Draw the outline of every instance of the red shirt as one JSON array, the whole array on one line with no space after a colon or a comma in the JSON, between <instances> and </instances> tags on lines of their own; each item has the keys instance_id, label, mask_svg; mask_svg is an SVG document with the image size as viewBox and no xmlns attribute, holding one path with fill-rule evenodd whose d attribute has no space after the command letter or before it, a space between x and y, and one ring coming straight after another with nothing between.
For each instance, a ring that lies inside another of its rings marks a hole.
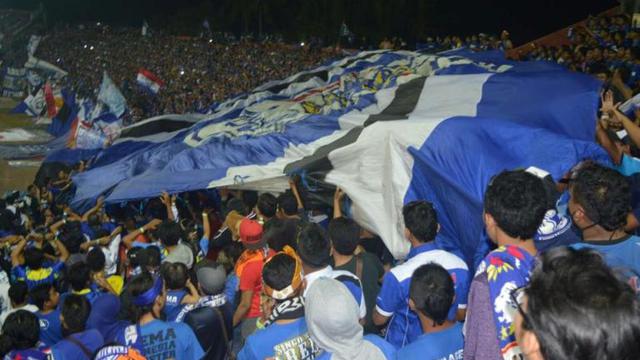
<instances>
[{"instance_id":1,"label":"red shirt","mask_svg":"<svg viewBox=\"0 0 640 360\"><path fill-rule=\"evenodd\" d=\"M262 314L260 304L260 297L262 290L262 272L264 264L264 260L254 260L245 265L239 280L239 291L253 291L250 308L245 318L253 318L258 317ZM270 249L267 258L272 257L276 252Z\"/></svg>"}]
</instances>

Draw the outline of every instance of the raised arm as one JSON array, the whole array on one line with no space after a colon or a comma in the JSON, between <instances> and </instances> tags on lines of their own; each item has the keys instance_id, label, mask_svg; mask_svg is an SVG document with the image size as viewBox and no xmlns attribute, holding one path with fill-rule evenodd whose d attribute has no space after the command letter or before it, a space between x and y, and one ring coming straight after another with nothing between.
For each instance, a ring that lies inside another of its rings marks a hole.
<instances>
[{"instance_id":1,"label":"raised arm","mask_svg":"<svg viewBox=\"0 0 640 360\"><path fill-rule=\"evenodd\" d=\"M303 205L302 199L298 191L297 186L295 182L291 177L289 181L290 188L293 194L296 199L297 205L298 210L304 209L304 203Z\"/></svg>"},{"instance_id":2,"label":"raised arm","mask_svg":"<svg viewBox=\"0 0 640 360\"><path fill-rule=\"evenodd\" d=\"M53 242L55 244L56 248L59 252L59 256L58 257L61 262L65 262L69 257L69 253L65 245L56 237Z\"/></svg>"},{"instance_id":3,"label":"raised arm","mask_svg":"<svg viewBox=\"0 0 640 360\"><path fill-rule=\"evenodd\" d=\"M604 120L598 120L596 127L596 138L598 143L606 150L613 162L617 165L619 165L622 157L622 153L620 149L612 142L608 135L606 131L606 124Z\"/></svg>"},{"instance_id":4,"label":"raised arm","mask_svg":"<svg viewBox=\"0 0 640 360\"><path fill-rule=\"evenodd\" d=\"M341 203L345 195L341 188L336 186L336 190L334 194L333 207L333 219L342 217Z\"/></svg>"},{"instance_id":5,"label":"raised arm","mask_svg":"<svg viewBox=\"0 0 640 360\"><path fill-rule=\"evenodd\" d=\"M12 250L11 255L11 261L12 267L15 267L21 265L21 256L23 251L26 246L27 242L25 238L21 237L16 247Z\"/></svg>"},{"instance_id":6,"label":"raised arm","mask_svg":"<svg viewBox=\"0 0 640 360\"><path fill-rule=\"evenodd\" d=\"M138 229L135 230L126 235L122 240L126 248L129 249L132 247L136 237L141 234L144 234L146 231L155 229L163 221L159 219L153 219L148 223Z\"/></svg>"},{"instance_id":7,"label":"raised arm","mask_svg":"<svg viewBox=\"0 0 640 360\"><path fill-rule=\"evenodd\" d=\"M161 201L165 206L166 211L168 220L171 221L175 221L175 218L172 209L172 199L170 195L165 191L164 190L161 194L160 199Z\"/></svg>"},{"instance_id":8,"label":"raised arm","mask_svg":"<svg viewBox=\"0 0 640 360\"><path fill-rule=\"evenodd\" d=\"M85 213L83 214L82 219L83 222L86 222L91 215L99 211L103 205L104 203L104 197L100 196L102 197L97 198L96 205Z\"/></svg>"}]
</instances>

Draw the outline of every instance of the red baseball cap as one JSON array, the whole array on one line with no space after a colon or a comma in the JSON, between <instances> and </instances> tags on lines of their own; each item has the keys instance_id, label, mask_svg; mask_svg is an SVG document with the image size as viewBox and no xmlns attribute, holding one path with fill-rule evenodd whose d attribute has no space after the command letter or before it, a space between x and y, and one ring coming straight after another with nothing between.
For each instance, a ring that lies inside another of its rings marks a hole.
<instances>
[{"instance_id":1,"label":"red baseball cap","mask_svg":"<svg viewBox=\"0 0 640 360\"><path fill-rule=\"evenodd\" d=\"M241 221L239 229L239 236L244 246L248 249L259 249L264 247L265 243L263 239L263 227L256 221L245 218Z\"/></svg>"}]
</instances>

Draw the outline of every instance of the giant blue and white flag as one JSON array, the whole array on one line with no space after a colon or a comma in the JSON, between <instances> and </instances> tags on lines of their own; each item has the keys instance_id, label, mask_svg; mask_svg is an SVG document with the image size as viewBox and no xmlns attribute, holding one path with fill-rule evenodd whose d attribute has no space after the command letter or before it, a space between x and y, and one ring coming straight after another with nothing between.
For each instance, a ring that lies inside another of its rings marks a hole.
<instances>
[{"instance_id":1,"label":"giant blue and white flag","mask_svg":"<svg viewBox=\"0 0 640 360\"><path fill-rule=\"evenodd\" d=\"M106 193L108 203L157 196L162 191L177 192L223 186L280 192L288 187L288 173L301 172L310 184L329 184L341 186L353 201L352 215L366 228L380 235L394 255L399 258L405 256L410 245L403 237L402 205L411 200L426 199L433 202L437 208L445 245L459 249L470 263L482 242L482 200L485 187L492 176L505 169L534 166L546 170L558 179L577 162L585 158L606 159L606 155L594 141L594 123L601 83L590 76L570 72L556 65L544 63L510 63L492 54L462 56L454 54L440 56L410 52L375 51L362 53L313 70L297 74L285 80L267 83L247 95L230 100L217 107L216 111L186 128L177 125L159 137L126 137L101 153L94 169L73 177L78 189L74 201L76 207Z\"/></svg>"}]
</instances>

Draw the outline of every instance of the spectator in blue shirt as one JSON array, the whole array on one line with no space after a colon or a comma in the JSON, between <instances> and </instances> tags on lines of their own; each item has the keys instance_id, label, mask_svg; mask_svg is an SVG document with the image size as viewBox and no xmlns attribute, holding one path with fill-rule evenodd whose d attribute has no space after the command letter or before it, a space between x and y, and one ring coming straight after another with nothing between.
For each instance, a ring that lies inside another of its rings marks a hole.
<instances>
[{"instance_id":1,"label":"spectator in blue shirt","mask_svg":"<svg viewBox=\"0 0 640 360\"><path fill-rule=\"evenodd\" d=\"M185 264L181 263L164 263L161 267L161 273L167 287L167 294L165 306L163 312L167 321L175 321L178 315L186 304L194 304L198 302L199 298L197 290L188 278L188 270Z\"/></svg>"},{"instance_id":2,"label":"spectator in blue shirt","mask_svg":"<svg viewBox=\"0 0 640 360\"><path fill-rule=\"evenodd\" d=\"M44 360L48 359L48 355L43 351L43 344L39 340L40 330L39 321L36 315L26 310L18 310L8 316L2 325L2 335L0 335L0 357L7 359L17 359Z\"/></svg>"},{"instance_id":3,"label":"spectator in blue shirt","mask_svg":"<svg viewBox=\"0 0 640 360\"><path fill-rule=\"evenodd\" d=\"M47 260L42 249L34 247L26 248L27 244L26 239L22 238L11 253L12 275L14 281L25 281L29 289L31 289L40 284L54 284L59 278L64 267L64 263L70 255L63 243L56 238L53 242L60 254L57 261L52 262Z\"/></svg>"},{"instance_id":4,"label":"spectator in blue shirt","mask_svg":"<svg viewBox=\"0 0 640 360\"><path fill-rule=\"evenodd\" d=\"M409 290L412 273L419 267L428 263L436 263L442 265L451 275L455 285L456 300L450 309L449 320L461 320L465 318L469 280L469 273L467 265L460 257L438 248L435 241L439 226L436 212L431 203L424 201L414 201L404 206L403 211L405 226L405 236L411 244L411 249L407 257L406 262L393 268L384 276L381 290L376 301L376 309L372 319L377 326L381 326L389 322L385 339L398 348L405 346L418 338L422 333L417 314L409 308Z\"/></svg>"},{"instance_id":5,"label":"spectator in blue shirt","mask_svg":"<svg viewBox=\"0 0 640 360\"><path fill-rule=\"evenodd\" d=\"M88 265L83 262L78 262L69 267L67 278L70 285L70 292L62 294L60 297L60 306L64 305L64 300L70 295L79 295L85 297L92 304L100 294L95 285L91 280L91 271Z\"/></svg>"},{"instance_id":6,"label":"spectator in blue shirt","mask_svg":"<svg viewBox=\"0 0 640 360\"><path fill-rule=\"evenodd\" d=\"M313 354L319 351L307 333L307 327L304 317L304 300L301 295L303 280L301 262L290 247L286 247L284 252L276 254L265 263L263 270L263 290L270 298L267 302L266 310L270 309L266 322L266 327L256 332L248 338L238 356L240 360L255 360L275 357L291 359L295 358L295 354L299 352Z\"/></svg>"},{"instance_id":7,"label":"spectator in blue shirt","mask_svg":"<svg viewBox=\"0 0 640 360\"><path fill-rule=\"evenodd\" d=\"M431 360L447 359L454 360L463 360L464 341L462 331L462 324L448 319L448 313L455 296L454 285L450 275L442 266L432 263L419 267L414 273L411 280L409 305L411 309L417 313L424 334L410 344L398 351L396 358L406 360L416 359Z\"/></svg>"},{"instance_id":8,"label":"spectator in blue shirt","mask_svg":"<svg viewBox=\"0 0 640 360\"><path fill-rule=\"evenodd\" d=\"M57 308L59 301L59 294L51 284L46 283L37 286L30 290L30 294L29 295L32 303L37 306L39 310L36 314L39 319L40 327L40 340L49 347L53 345L62 339L62 330L60 320L60 312Z\"/></svg>"},{"instance_id":9,"label":"spectator in blue shirt","mask_svg":"<svg viewBox=\"0 0 640 360\"><path fill-rule=\"evenodd\" d=\"M61 312L60 317L63 327L63 333L67 336L51 348L52 359L79 360L87 360L92 359L95 351L104 345L104 339L100 332L96 329L86 329L86 324L91 311L91 306L88 300L84 296L72 294L67 297L64 301Z\"/></svg>"},{"instance_id":10,"label":"spectator in blue shirt","mask_svg":"<svg viewBox=\"0 0 640 360\"><path fill-rule=\"evenodd\" d=\"M574 245L574 248L591 248L601 253L611 267L622 271L630 282L637 288L638 277L640 276L640 238L627 234L624 229L627 222L627 217L631 209L631 193L628 181L620 174L612 169L594 164L580 170L571 184L570 192L569 211L575 224L582 231L582 242Z\"/></svg>"},{"instance_id":11,"label":"spectator in blue shirt","mask_svg":"<svg viewBox=\"0 0 640 360\"><path fill-rule=\"evenodd\" d=\"M307 291L305 306L305 317L310 337L322 352L316 359L325 360L334 359L371 360L395 359L396 348L375 334L363 336L364 331L359 319L359 308L346 286L337 280L325 277L316 280L314 286Z\"/></svg>"},{"instance_id":12,"label":"spectator in blue shirt","mask_svg":"<svg viewBox=\"0 0 640 360\"><path fill-rule=\"evenodd\" d=\"M204 354L203 350L191 328L185 323L167 322L160 320L166 297L166 292L162 279L146 273L131 278L124 293L130 300L129 306L130 320L136 324L126 327L116 338L118 343L136 348L148 358L155 358L159 359L172 358L176 360L189 360L202 358Z\"/></svg>"}]
</instances>

